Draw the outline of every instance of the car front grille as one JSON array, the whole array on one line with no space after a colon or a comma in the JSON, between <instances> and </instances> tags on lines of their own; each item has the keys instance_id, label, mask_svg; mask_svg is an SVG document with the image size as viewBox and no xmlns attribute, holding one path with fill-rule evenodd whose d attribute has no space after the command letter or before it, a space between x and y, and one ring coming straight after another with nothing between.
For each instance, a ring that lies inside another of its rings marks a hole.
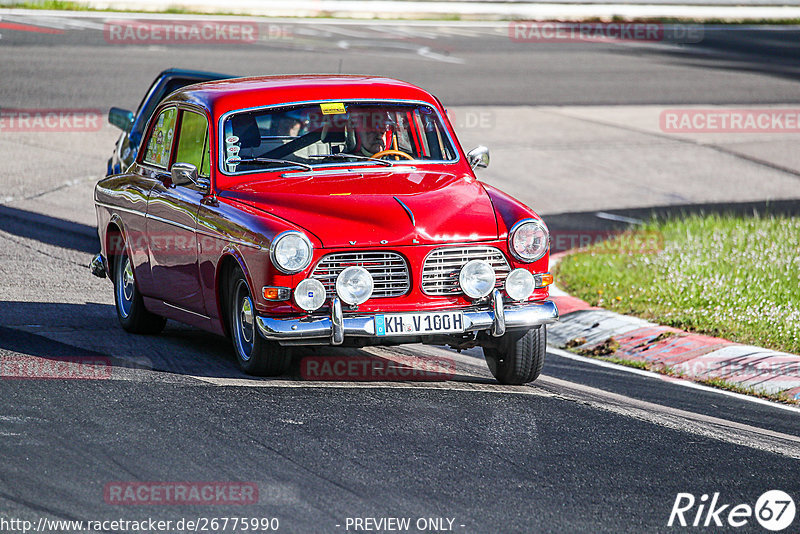
<instances>
[{"instance_id":1,"label":"car front grille","mask_svg":"<svg viewBox=\"0 0 800 534\"><path fill-rule=\"evenodd\" d=\"M478 259L487 261L494 269L497 277L496 287L502 287L503 283L510 272L510 268L502 252L495 247L481 246L472 246L468 247L449 247L436 249L428 255L423 266L422 279L422 290L429 295L453 295L462 293L459 284L459 274L462 267L471 260Z\"/></svg>"},{"instance_id":2,"label":"car front grille","mask_svg":"<svg viewBox=\"0 0 800 534\"><path fill-rule=\"evenodd\" d=\"M352 266L360 266L369 271L373 278L374 284L374 291L371 298L380 298L402 296L410 290L410 278L408 265L404 257L397 253L382 251L377 252L367 251L361 252L348 252L334 253L323 256L312 272L311 277L320 281L325 287L328 299L335 296L335 283L338 276L345 268Z\"/></svg>"}]
</instances>

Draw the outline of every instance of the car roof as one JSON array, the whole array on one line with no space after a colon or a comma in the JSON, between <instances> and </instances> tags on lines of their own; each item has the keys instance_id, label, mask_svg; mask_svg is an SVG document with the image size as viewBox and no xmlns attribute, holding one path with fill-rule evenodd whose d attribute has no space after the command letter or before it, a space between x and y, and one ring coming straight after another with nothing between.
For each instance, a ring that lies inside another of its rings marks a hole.
<instances>
[{"instance_id":1,"label":"car roof","mask_svg":"<svg viewBox=\"0 0 800 534\"><path fill-rule=\"evenodd\" d=\"M290 75L237 78L204 82L185 87L172 94L165 102L191 102L209 110L214 117L234 110L288 103L327 100L378 99L409 100L429 102L435 105L438 101L428 92L412 84L398 80L384 77L359 75Z\"/></svg>"}]
</instances>

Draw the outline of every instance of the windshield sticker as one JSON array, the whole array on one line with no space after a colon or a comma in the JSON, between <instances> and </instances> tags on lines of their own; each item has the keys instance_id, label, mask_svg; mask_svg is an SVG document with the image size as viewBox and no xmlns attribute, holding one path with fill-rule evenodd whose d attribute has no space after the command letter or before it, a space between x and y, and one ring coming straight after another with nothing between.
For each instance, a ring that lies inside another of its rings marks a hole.
<instances>
[{"instance_id":1,"label":"windshield sticker","mask_svg":"<svg viewBox=\"0 0 800 534\"><path fill-rule=\"evenodd\" d=\"M226 138L226 142L229 144L237 143L239 141L239 137L237 136L233 136L233 135Z\"/></svg>"},{"instance_id":2,"label":"windshield sticker","mask_svg":"<svg viewBox=\"0 0 800 534\"><path fill-rule=\"evenodd\" d=\"M321 112L325 115L340 114L346 113L346 109L344 103L321 103L320 108Z\"/></svg>"},{"instance_id":3,"label":"windshield sticker","mask_svg":"<svg viewBox=\"0 0 800 534\"><path fill-rule=\"evenodd\" d=\"M230 165L235 165L241 162L242 161L241 157L237 156L232 156L227 158L226 163Z\"/></svg>"},{"instance_id":4,"label":"windshield sticker","mask_svg":"<svg viewBox=\"0 0 800 534\"><path fill-rule=\"evenodd\" d=\"M227 149L227 151L233 155L237 155L239 153L240 149L241 148L237 145L232 145L234 146L229 146Z\"/></svg>"}]
</instances>

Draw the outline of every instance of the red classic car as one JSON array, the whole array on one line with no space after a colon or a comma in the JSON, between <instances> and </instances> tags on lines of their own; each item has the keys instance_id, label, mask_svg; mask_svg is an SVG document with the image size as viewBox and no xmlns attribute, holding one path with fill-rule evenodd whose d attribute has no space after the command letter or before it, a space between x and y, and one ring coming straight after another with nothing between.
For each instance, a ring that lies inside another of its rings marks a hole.
<instances>
[{"instance_id":1,"label":"red classic car","mask_svg":"<svg viewBox=\"0 0 800 534\"><path fill-rule=\"evenodd\" d=\"M546 346L546 325L558 319L557 307L548 299L549 234L546 225L529 207L475 178L472 168L488 165L489 151L481 146L465 155L438 99L412 84L380 77L331 75L299 75L230 79L194 84L174 92L159 104L143 133L137 157L128 169L99 181L94 193L102 251L91 261L94 274L112 278L118 319L129 333L158 333L169 318L230 337L241 368L251 374L278 375L289 370L292 345L391 345L417 342L448 345L459 350L481 346L492 374L502 383L519 384L533 381L541 372Z\"/></svg>"}]
</instances>

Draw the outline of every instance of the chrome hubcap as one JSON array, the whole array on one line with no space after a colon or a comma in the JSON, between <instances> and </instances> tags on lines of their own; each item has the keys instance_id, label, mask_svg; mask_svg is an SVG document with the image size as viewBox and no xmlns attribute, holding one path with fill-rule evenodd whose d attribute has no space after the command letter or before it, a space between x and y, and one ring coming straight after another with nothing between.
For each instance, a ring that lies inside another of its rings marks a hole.
<instances>
[{"instance_id":1,"label":"chrome hubcap","mask_svg":"<svg viewBox=\"0 0 800 534\"><path fill-rule=\"evenodd\" d=\"M242 361L249 361L253 350L254 335L255 331L254 324L254 320L255 316L252 302L247 285L242 279L237 285L233 294L232 313L234 320L234 339L237 352Z\"/></svg>"},{"instance_id":2,"label":"chrome hubcap","mask_svg":"<svg viewBox=\"0 0 800 534\"><path fill-rule=\"evenodd\" d=\"M122 263L118 273L116 282L117 302L118 312L122 318L127 318L130 314L133 303L135 287L135 283L133 271L130 260L126 255L119 259Z\"/></svg>"},{"instance_id":3,"label":"chrome hubcap","mask_svg":"<svg viewBox=\"0 0 800 534\"><path fill-rule=\"evenodd\" d=\"M126 300L132 300L133 295L134 281L133 273L130 261L126 258L125 264L122 277L123 286L124 294Z\"/></svg>"},{"instance_id":4,"label":"chrome hubcap","mask_svg":"<svg viewBox=\"0 0 800 534\"><path fill-rule=\"evenodd\" d=\"M252 342L253 328L253 319L252 304L249 297L246 297L242 299L241 312L240 310L242 336L245 342L250 343Z\"/></svg>"}]
</instances>

